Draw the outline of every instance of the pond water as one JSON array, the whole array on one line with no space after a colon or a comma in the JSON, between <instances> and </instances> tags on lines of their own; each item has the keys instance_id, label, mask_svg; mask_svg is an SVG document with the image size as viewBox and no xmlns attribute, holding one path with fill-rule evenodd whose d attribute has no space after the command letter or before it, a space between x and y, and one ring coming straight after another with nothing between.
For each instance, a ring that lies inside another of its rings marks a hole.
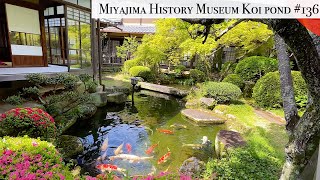
<instances>
[{"instance_id":1,"label":"pond water","mask_svg":"<svg viewBox=\"0 0 320 180\"><path fill-rule=\"evenodd\" d=\"M85 147L85 152L78 157L78 162L83 165L82 170L94 176L100 172L94 167L98 164L102 164L95 159L103 154L99 149L105 139L108 137L109 141L109 145L107 151L107 157L114 156L114 151L120 144L124 143L123 149L124 153L128 153L126 147L127 142L132 146L132 154L143 157L148 156L152 156L155 158L138 162L133 162L118 160L111 161L107 158L101 163L108 164L113 164L118 166L127 170L130 175L146 175L152 172L157 173L167 170L170 172L177 172L183 161L193 156L205 161L214 156L213 151L205 151L184 146L182 144L201 144L203 135L207 137L213 143L218 130L227 128L223 125L216 125L204 127L196 126L191 122L182 117L180 110L184 108L184 102L180 99L174 98L170 96L148 91L142 91L134 94L134 106L130 103L131 98L129 95L127 104L121 106L117 105L109 105L105 108L99 109L95 116L88 120L77 122L66 134L77 136L81 138ZM168 161L162 164L158 165L158 159L169 151L170 148L171 155ZM153 154L147 155L144 151L153 144L158 144ZM183 128L179 130L169 127L174 124L181 124L186 126L186 129ZM171 135L159 132L159 129L166 129L171 130L175 133ZM105 119L107 115L112 118Z\"/></svg>"}]
</instances>

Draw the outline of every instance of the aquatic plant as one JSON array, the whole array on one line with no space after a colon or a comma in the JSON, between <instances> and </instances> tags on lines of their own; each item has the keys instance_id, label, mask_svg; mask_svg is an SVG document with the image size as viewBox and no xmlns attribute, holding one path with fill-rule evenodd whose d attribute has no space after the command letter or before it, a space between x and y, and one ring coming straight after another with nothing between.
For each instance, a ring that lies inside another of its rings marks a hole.
<instances>
[{"instance_id":1,"label":"aquatic plant","mask_svg":"<svg viewBox=\"0 0 320 180\"><path fill-rule=\"evenodd\" d=\"M52 144L38 139L33 139L26 136L24 137L6 137L0 138L0 179L22 179L26 180L41 179L58 179L62 180L67 179L74 179L71 173L68 168L63 162L59 153Z\"/></svg>"},{"instance_id":2,"label":"aquatic plant","mask_svg":"<svg viewBox=\"0 0 320 180\"><path fill-rule=\"evenodd\" d=\"M0 126L2 131L1 135L8 135L12 136L27 135L31 137L43 137L47 139L50 138L54 138L56 134L56 128L54 120L49 114L41 109L37 108L32 108L26 107L28 108L18 108L12 109L0 115Z\"/></svg>"}]
</instances>

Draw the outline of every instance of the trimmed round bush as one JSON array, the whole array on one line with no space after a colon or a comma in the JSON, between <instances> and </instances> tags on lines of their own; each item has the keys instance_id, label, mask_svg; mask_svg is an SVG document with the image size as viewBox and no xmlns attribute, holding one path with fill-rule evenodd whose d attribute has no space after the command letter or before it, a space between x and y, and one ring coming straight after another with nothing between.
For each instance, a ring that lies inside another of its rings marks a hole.
<instances>
[{"instance_id":1,"label":"trimmed round bush","mask_svg":"<svg viewBox=\"0 0 320 180\"><path fill-rule=\"evenodd\" d=\"M52 144L38 139L34 139L26 137L4 137L0 139L0 179L24 179L28 180L35 179L58 179L62 180L67 179L73 179L75 178L69 170L67 166L63 163L62 159L59 153Z\"/></svg>"},{"instance_id":2,"label":"trimmed round bush","mask_svg":"<svg viewBox=\"0 0 320 180\"><path fill-rule=\"evenodd\" d=\"M239 98L240 97L242 93L239 87L233 84L225 82L207 82L202 86L204 94L207 97L213 98L219 103L227 103L231 101L231 100L235 100Z\"/></svg>"},{"instance_id":3,"label":"trimmed round bush","mask_svg":"<svg viewBox=\"0 0 320 180\"><path fill-rule=\"evenodd\" d=\"M253 97L257 105L261 107L278 107L282 105L281 87L280 84L280 76L279 72L270 72L264 76L259 80L257 82L253 89ZM303 78L302 77L300 72L296 71L292 71L292 76L294 88L294 92L296 97L306 97L303 99L307 99L308 92L306 84Z\"/></svg>"},{"instance_id":4,"label":"trimmed round bush","mask_svg":"<svg viewBox=\"0 0 320 180\"><path fill-rule=\"evenodd\" d=\"M190 72L190 78L197 82L203 82L205 79L205 73L197 69L191 69Z\"/></svg>"},{"instance_id":5,"label":"trimmed round bush","mask_svg":"<svg viewBox=\"0 0 320 180\"><path fill-rule=\"evenodd\" d=\"M129 70L133 67L138 65L138 61L135 59L131 59L133 60L129 60L125 61L122 69L122 72L127 73L129 73Z\"/></svg>"},{"instance_id":6,"label":"trimmed round bush","mask_svg":"<svg viewBox=\"0 0 320 180\"><path fill-rule=\"evenodd\" d=\"M147 81L150 80L151 76L152 76L151 69L149 67L139 66L135 66L131 68L130 67L129 74L132 76L137 77L141 77L145 80Z\"/></svg>"},{"instance_id":7,"label":"trimmed round bush","mask_svg":"<svg viewBox=\"0 0 320 180\"><path fill-rule=\"evenodd\" d=\"M239 75L245 81L251 81L255 82L263 76L269 72L273 72L278 70L278 62L276 59L260 56L251 56L253 57L248 57L240 61L237 65L235 69L235 73Z\"/></svg>"},{"instance_id":8,"label":"trimmed round bush","mask_svg":"<svg viewBox=\"0 0 320 180\"><path fill-rule=\"evenodd\" d=\"M42 137L46 139L53 138L56 136L56 128L54 120L50 115L41 109L37 108L30 108L18 108L12 109L0 115L0 130L2 135L17 136L27 135L31 137Z\"/></svg>"},{"instance_id":9,"label":"trimmed round bush","mask_svg":"<svg viewBox=\"0 0 320 180\"><path fill-rule=\"evenodd\" d=\"M242 78L237 74L230 74L228 75L224 78L222 82L226 82L231 83L237 86L242 89L244 86L244 82Z\"/></svg>"}]
</instances>

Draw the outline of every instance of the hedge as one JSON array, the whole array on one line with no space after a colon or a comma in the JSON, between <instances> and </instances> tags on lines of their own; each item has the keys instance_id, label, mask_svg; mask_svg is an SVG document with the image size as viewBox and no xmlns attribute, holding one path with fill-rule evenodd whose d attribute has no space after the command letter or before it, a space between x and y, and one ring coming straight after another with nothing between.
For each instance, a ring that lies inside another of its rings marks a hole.
<instances>
[{"instance_id":1,"label":"hedge","mask_svg":"<svg viewBox=\"0 0 320 180\"><path fill-rule=\"evenodd\" d=\"M257 82L253 89L253 97L257 105L261 107L278 107L282 105L281 87L280 84L280 76L279 72L270 72L264 76L259 80ZM297 71L292 71L292 76L294 88L295 97L300 97L300 99L307 99L308 93L307 87L305 82L301 75L301 73Z\"/></svg>"}]
</instances>

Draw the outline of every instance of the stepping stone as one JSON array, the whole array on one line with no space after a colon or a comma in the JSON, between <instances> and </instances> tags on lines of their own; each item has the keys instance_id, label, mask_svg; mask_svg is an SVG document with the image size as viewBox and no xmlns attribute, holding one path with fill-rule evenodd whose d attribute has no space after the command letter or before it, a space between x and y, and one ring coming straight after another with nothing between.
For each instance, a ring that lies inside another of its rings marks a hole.
<instances>
[{"instance_id":1,"label":"stepping stone","mask_svg":"<svg viewBox=\"0 0 320 180\"><path fill-rule=\"evenodd\" d=\"M217 134L215 141L215 150L218 157L220 157L225 153L223 152L227 152L228 149L233 148L241 147L246 145L246 143L244 139L242 137L240 133L233 131L224 130L220 130Z\"/></svg>"},{"instance_id":2,"label":"stepping stone","mask_svg":"<svg viewBox=\"0 0 320 180\"><path fill-rule=\"evenodd\" d=\"M198 124L221 124L225 123L226 120L217 116L214 114L210 112L202 110L194 109L185 109L181 111L182 115L195 122Z\"/></svg>"},{"instance_id":3,"label":"stepping stone","mask_svg":"<svg viewBox=\"0 0 320 180\"><path fill-rule=\"evenodd\" d=\"M207 98L204 97L200 98L200 101L203 106L208 109L212 109L211 110L216 106L217 102L216 100L212 98Z\"/></svg>"},{"instance_id":4,"label":"stepping stone","mask_svg":"<svg viewBox=\"0 0 320 180\"><path fill-rule=\"evenodd\" d=\"M143 89L158 92L166 94L170 94L171 95L180 97L184 97L188 95L188 91L181 90L176 88L155 84L144 82L139 82L138 84L142 90Z\"/></svg>"}]
</instances>

